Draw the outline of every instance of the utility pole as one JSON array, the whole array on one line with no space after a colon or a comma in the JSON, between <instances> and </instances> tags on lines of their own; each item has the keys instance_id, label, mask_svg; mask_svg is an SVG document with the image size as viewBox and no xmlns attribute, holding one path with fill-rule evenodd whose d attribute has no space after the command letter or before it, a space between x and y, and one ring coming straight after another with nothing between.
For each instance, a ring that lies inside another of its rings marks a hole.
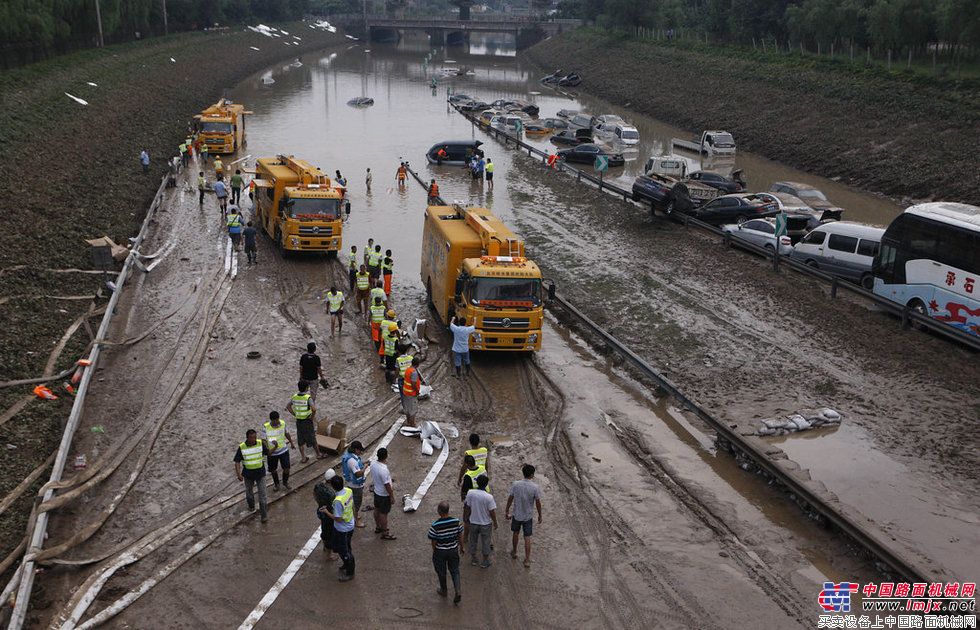
<instances>
[{"instance_id":1,"label":"utility pole","mask_svg":"<svg viewBox=\"0 0 980 630\"><path fill-rule=\"evenodd\" d=\"M96 15L97 19L98 31L98 47L104 47L104 42L102 24L100 6L100 0L95 0Z\"/></svg>"},{"instance_id":2,"label":"utility pole","mask_svg":"<svg viewBox=\"0 0 980 630\"><path fill-rule=\"evenodd\" d=\"M168 23L167 9L166 0L162 0L163 18L163 23L164 27L165 35L169 34Z\"/></svg>"}]
</instances>

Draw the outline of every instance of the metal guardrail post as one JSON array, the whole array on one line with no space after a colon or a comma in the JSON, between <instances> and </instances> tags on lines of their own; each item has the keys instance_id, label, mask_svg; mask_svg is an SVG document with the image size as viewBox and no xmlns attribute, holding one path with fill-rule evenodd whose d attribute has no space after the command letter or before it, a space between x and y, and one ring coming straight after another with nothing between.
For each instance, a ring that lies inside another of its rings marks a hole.
<instances>
[{"instance_id":1,"label":"metal guardrail post","mask_svg":"<svg viewBox=\"0 0 980 630\"><path fill-rule=\"evenodd\" d=\"M838 278L834 277L831 283L830 294L831 298L836 298L838 289Z\"/></svg>"},{"instance_id":2,"label":"metal guardrail post","mask_svg":"<svg viewBox=\"0 0 980 630\"><path fill-rule=\"evenodd\" d=\"M777 248L772 251L772 265L774 273L779 271L780 255ZM778 243L776 247L778 248Z\"/></svg>"}]
</instances>

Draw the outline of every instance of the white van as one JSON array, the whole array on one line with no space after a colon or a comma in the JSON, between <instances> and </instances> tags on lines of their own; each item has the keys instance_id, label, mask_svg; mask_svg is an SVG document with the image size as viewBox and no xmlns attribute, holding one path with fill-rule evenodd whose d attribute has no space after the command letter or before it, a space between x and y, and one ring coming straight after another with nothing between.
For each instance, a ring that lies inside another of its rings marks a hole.
<instances>
[{"instance_id":1,"label":"white van","mask_svg":"<svg viewBox=\"0 0 980 630\"><path fill-rule=\"evenodd\" d=\"M822 225L806 234L794 247L791 258L828 273L860 283L865 288L870 290L873 286L872 265L880 244L884 229L852 222L834 221Z\"/></svg>"}]
</instances>

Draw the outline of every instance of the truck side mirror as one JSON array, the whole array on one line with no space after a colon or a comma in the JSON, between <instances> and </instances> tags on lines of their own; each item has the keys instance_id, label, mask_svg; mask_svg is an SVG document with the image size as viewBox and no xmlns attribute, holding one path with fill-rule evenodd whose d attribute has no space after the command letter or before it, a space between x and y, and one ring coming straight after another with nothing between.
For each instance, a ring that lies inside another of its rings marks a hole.
<instances>
[{"instance_id":1,"label":"truck side mirror","mask_svg":"<svg viewBox=\"0 0 980 630\"><path fill-rule=\"evenodd\" d=\"M458 298L462 294L464 286L464 280L457 277L455 284L455 294Z\"/></svg>"},{"instance_id":2,"label":"truck side mirror","mask_svg":"<svg viewBox=\"0 0 980 630\"><path fill-rule=\"evenodd\" d=\"M548 297L549 301L555 300L556 294L556 284L552 281L548 286L547 293L548 291Z\"/></svg>"},{"instance_id":3,"label":"truck side mirror","mask_svg":"<svg viewBox=\"0 0 980 630\"><path fill-rule=\"evenodd\" d=\"M345 211L347 215L350 215L351 211L351 204L349 200L348 199L345 203Z\"/></svg>"}]
</instances>

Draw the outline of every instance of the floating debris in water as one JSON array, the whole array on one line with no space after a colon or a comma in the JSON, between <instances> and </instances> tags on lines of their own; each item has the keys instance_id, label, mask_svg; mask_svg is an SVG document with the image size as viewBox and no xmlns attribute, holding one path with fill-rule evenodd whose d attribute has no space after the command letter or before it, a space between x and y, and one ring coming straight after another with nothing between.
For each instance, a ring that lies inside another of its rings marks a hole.
<instances>
[{"instance_id":1,"label":"floating debris in water","mask_svg":"<svg viewBox=\"0 0 980 630\"><path fill-rule=\"evenodd\" d=\"M170 57L170 60L172 63L176 63L176 60L172 57Z\"/></svg>"},{"instance_id":2,"label":"floating debris in water","mask_svg":"<svg viewBox=\"0 0 980 630\"><path fill-rule=\"evenodd\" d=\"M347 103L348 105L356 107L366 107L374 105L374 99L370 97L363 96L350 99Z\"/></svg>"},{"instance_id":3,"label":"floating debris in water","mask_svg":"<svg viewBox=\"0 0 980 630\"><path fill-rule=\"evenodd\" d=\"M88 105L89 103L85 100L75 96L69 93L65 92L65 95L82 105Z\"/></svg>"},{"instance_id":4,"label":"floating debris in water","mask_svg":"<svg viewBox=\"0 0 980 630\"><path fill-rule=\"evenodd\" d=\"M259 48L254 46L250 46L251 49L256 51L260 51L260 49Z\"/></svg>"},{"instance_id":5,"label":"floating debris in water","mask_svg":"<svg viewBox=\"0 0 980 630\"><path fill-rule=\"evenodd\" d=\"M94 87L98 87L98 85L96 83L92 82L87 82L87 85Z\"/></svg>"}]
</instances>

